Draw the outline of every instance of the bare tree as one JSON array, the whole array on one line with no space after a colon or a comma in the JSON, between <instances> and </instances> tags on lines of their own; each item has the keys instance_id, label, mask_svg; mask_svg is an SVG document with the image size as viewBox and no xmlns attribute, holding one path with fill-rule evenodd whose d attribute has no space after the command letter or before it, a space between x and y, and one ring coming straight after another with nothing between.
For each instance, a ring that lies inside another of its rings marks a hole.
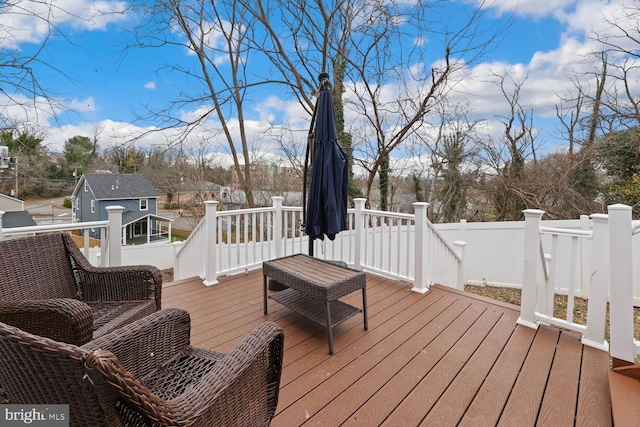
<instances>
[{"instance_id":1,"label":"bare tree","mask_svg":"<svg viewBox=\"0 0 640 427\"><path fill-rule=\"evenodd\" d=\"M450 28L447 22L433 22L430 14L439 1L411 3L397 1L359 0L310 1L298 0L237 0L205 1L164 0L155 3L145 11L146 18L136 41L136 46L177 47L186 45L193 54L194 63L168 64L166 70L180 72L190 83L180 98L161 111L153 111L152 117L165 119L161 128L182 128L187 133L214 120L232 155L241 185L249 197L253 189L249 161L251 139L246 124L247 100L258 86L266 85L297 99L306 115L312 114L318 87L317 75L326 71L333 72L333 94L337 115L340 142L350 154L357 144L366 148L358 154L360 164L367 169L367 196L379 172L386 173L390 154L417 132L431 110L462 75L452 76L483 56L505 27L483 32L478 27L485 9L482 3L471 10L466 20L458 28ZM188 120L179 114L187 107L197 105L200 112ZM269 66L254 66L260 59L268 59ZM423 63L426 57L434 57L434 66ZM392 99L388 99L388 93L396 93ZM430 37L429 49L424 41Z\"/></svg>"},{"instance_id":2,"label":"bare tree","mask_svg":"<svg viewBox=\"0 0 640 427\"><path fill-rule=\"evenodd\" d=\"M312 1L259 0L246 3L267 30L268 37L263 49L274 67L271 71L285 76L291 94L296 96L305 109L310 113L317 84L316 77L321 71L332 71L334 79L333 92L341 143L348 153L357 152L359 164L368 171L365 196L369 197L376 177L380 178L383 209L387 201L386 183L390 172L390 154L416 133L433 107L455 83L450 77L482 56L507 26L496 28L485 34L477 26L483 14L483 4L478 5L457 28L449 28L446 22L435 22L432 18L433 9L439 5L439 1L411 3L395 1L358 0ZM424 58L433 56L433 48L440 52L437 64L431 67L424 63ZM430 46L423 42L428 38Z\"/></svg>"},{"instance_id":3,"label":"bare tree","mask_svg":"<svg viewBox=\"0 0 640 427\"><path fill-rule=\"evenodd\" d=\"M636 126L640 123L640 94L637 89L637 83L640 73L640 39L638 35L640 30L640 0L633 0L617 7L611 16L603 16L604 22L609 26L605 31L592 32L592 39L598 43L599 50L593 53L601 58L604 65L602 76L610 77L611 82L605 86L604 77L601 81L602 85L597 96L597 102L602 104L602 115L601 120L608 120L612 131Z\"/></svg>"},{"instance_id":4,"label":"bare tree","mask_svg":"<svg viewBox=\"0 0 640 427\"><path fill-rule=\"evenodd\" d=\"M254 51L256 20L248 13L240 1L228 0L212 2L204 0L193 1L169 0L154 2L149 6L144 5L145 19L137 30L135 42L127 47L158 48L187 48L194 60L168 64L160 72L179 73L185 81L185 87L179 96L160 109L150 109L146 119L163 121L158 129L180 129L173 144L181 143L195 130L219 135L224 140L231 155L240 185L246 194L249 206L254 206L250 167L251 138L245 118L245 101L251 88L268 82L249 72L251 55ZM183 111L190 108L196 110L195 114L185 117ZM218 124L216 129L211 128L211 121Z\"/></svg>"},{"instance_id":5,"label":"bare tree","mask_svg":"<svg viewBox=\"0 0 640 427\"><path fill-rule=\"evenodd\" d=\"M67 2L57 2L53 0L7 0L0 3L0 131L18 127L23 124L37 122L39 115L56 118L58 112L64 110L63 100L52 95L52 89L43 85L37 70L62 73L46 54L47 47L53 38L74 43L66 33L62 24L72 21L76 24L90 24L100 20L122 15L128 7L125 2L100 2L92 8L83 10L83 15L65 9Z\"/></svg>"},{"instance_id":6,"label":"bare tree","mask_svg":"<svg viewBox=\"0 0 640 427\"><path fill-rule=\"evenodd\" d=\"M595 212L598 206L595 199L599 191L599 182L594 160L595 151L594 146L600 134L599 131L602 127L603 117L603 99L607 78L607 65L606 55L600 54L601 68L592 74L586 74L572 78L574 94L560 97L560 104L556 106L556 114L560 123L560 134L569 142L569 148L567 156L554 156L562 161L564 169L568 172L565 184L567 192L562 197L558 197L558 215L570 218ZM595 86L593 90L583 80L595 80Z\"/></svg>"},{"instance_id":7,"label":"bare tree","mask_svg":"<svg viewBox=\"0 0 640 427\"><path fill-rule=\"evenodd\" d=\"M421 39L430 38L429 52L426 46L420 43L405 47L404 54L399 57L394 55L396 47L395 41L404 30L394 24L404 16L396 10L386 15L387 23L380 32L367 39L383 41L370 44L359 43L354 49L357 54L350 58L355 83L348 107L364 115L364 125L369 131L354 128L353 134L357 135L359 146L363 153L360 163L368 172L366 191L368 195L378 174L381 187L385 184L389 156L399 147L422 138L423 127L430 120L438 120L437 106L445 100L449 92L464 75L463 70L480 58L490 49L505 27L495 28L495 32L483 33L478 29L478 23L483 14L481 3L458 28L448 28L445 23L432 22L428 17L428 7L404 12L410 12L412 26ZM422 62L424 57L428 57L436 42L441 58L431 67ZM390 98L390 92L397 95Z\"/></svg>"},{"instance_id":8,"label":"bare tree","mask_svg":"<svg viewBox=\"0 0 640 427\"><path fill-rule=\"evenodd\" d=\"M525 189L525 165L527 159L531 159L534 166L537 162L536 155L536 136L533 125L533 111L522 104L521 93L526 80L520 81L508 78L502 75L496 75L496 84L508 105L507 114L496 117L503 125L504 129L500 138L495 141L487 141L484 145L483 149L486 165L494 169L494 176L486 181L486 190L488 195L492 200L495 220L517 220L521 219L523 209L532 205L526 203L530 196L529 192Z\"/></svg>"}]
</instances>

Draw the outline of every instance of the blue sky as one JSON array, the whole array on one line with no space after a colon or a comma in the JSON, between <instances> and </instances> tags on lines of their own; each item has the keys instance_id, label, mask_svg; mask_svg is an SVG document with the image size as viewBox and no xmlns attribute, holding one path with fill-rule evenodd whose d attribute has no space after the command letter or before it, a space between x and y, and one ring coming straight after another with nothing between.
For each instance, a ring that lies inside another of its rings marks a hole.
<instances>
[{"instance_id":1,"label":"blue sky","mask_svg":"<svg viewBox=\"0 0 640 427\"><path fill-rule=\"evenodd\" d=\"M121 9L127 2L79 0L55 0L55 6L74 13L66 17L60 12L58 27L69 39L53 38L47 45L47 50L41 59L53 67L35 67L41 84L54 96L64 99L65 111L59 111L58 121L40 113L38 123L46 132L45 141L51 151L60 151L64 141L75 135L92 136L97 130L102 148L119 143L118 137L145 130L134 122L135 112L143 104L166 101L171 92L181 89L181 82L156 74L156 70L166 61L186 60L186 56L158 57L158 51L133 51L122 58L118 44L122 39L121 25L131 26L132 17L119 15L90 19L92 7ZM484 2L487 13L482 23L489 28L507 15L513 19L511 27L500 44L478 64L468 70L470 78L466 86L479 97L474 104L474 114L493 123L493 130L498 133L500 125L493 118L504 113L506 106L495 86L486 81L487 72L507 74L518 80L526 78L522 99L536 114L535 124L548 151L556 149L561 142L554 133L554 107L558 94L570 87L569 75L572 70L592 70L594 65L578 53L589 48L588 31L602 28L603 16L621 6L623 0L489 0ZM260 95L256 100L252 118L256 133L269 127L268 118L303 114L292 99L280 98L276 93L269 96ZM11 23L23 30L13 35L13 44L27 53L42 40L41 27L23 16L20 23ZM165 138L157 134L144 142L161 144ZM458 2L476 3L480 0L458 0ZM12 18L7 15L0 18L5 21ZM18 111L15 119L21 119ZM280 114L271 114L278 109Z\"/></svg>"}]
</instances>

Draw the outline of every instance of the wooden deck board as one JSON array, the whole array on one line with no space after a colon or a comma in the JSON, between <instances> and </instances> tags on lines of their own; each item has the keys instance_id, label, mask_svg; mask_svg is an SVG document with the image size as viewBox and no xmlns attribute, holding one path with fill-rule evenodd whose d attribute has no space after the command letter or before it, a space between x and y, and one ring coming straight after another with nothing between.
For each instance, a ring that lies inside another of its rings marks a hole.
<instances>
[{"instance_id":1,"label":"wooden deck board","mask_svg":"<svg viewBox=\"0 0 640 427\"><path fill-rule=\"evenodd\" d=\"M427 426L449 426L458 424L472 400L483 383L489 372L494 365L496 360L513 333L512 325L518 317L512 313L503 313L500 319L490 333L484 340L472 357L465 365L420 425Z\"/></svg>"},{"instance_id":2,"label":"wooden deck board","mask_svg":"<svg viewBox=\"0 0 640 427\"><path fill-rule=\"evenodd\" d=\"M548 328L540 328L537 333L512 392L498 424L507 427L512 426L535 425L553 359L557 342L560 334L558 329Z\"/></svg>"},{"instance_id":3,"label":"wooden deck board","mask_svg":"<svg viewBox=\"0 0 640 427\"><path fill-rule=\"evenodd\" d=\"M621 374L612 370L608 375L611 386L611 392L612 408L614 423L616 427L624 427L637 426L640 415L640 405L638 405L638 395L640 395L640 380Z\"/></svg>"},{"instance_id":4,"label":"wooden deck board","mask_svg":"<svg viewBox=\"0 0 640 427\"><path fill-rule=\"evenodd\" d=\"M518 425L611 425L611 407L608 384L608 354L580 345L575 334L543 326L537 331L517 325L518 307L435 285L424 295L410 291L411 284L367 274L369 331L363 329L362 316L355 316L334 328L334 356L328 355L326 330L270 299L268 316L262 314L262 275L260 270L221 279L219 284L206 288L198 278L165 284L162 297L163 308L176 307L189 310L192 321L192 345L226 352L230 350L261 322L268 320L277 322L285 331L285 354L278 408L272 426L320 425L325 426L353 425L434 426L465 425L473 426ZM341 300L360 307L362 301L360 292L354 292Z\"/></svg>"},{"instance_id":5,"label":"wooden deck board","mask_svg":"<svg viewBox=\"0 0 640 427\"><path fill-rule=\"evenodd\" d=\"M573 423L576 411L577 399L568 398L567 396L573 396L577 398L582 350L579 336L566 333L561 335L554 358L553 365L546 388L538 419L539 425L569 425Z\"/></svg>"},{"instance_id":6,"label":"wooden deck board","mask_svg":"<svg viewBox=\"0 0 640 427\"><path fill-rule=\"evenodd\" d=\"M581 377L578 398L578 410L576 421L576 426L602 426L606 427L612 425L611 401L608 379L609 354L589 347L583 347L583 355L581 369ZM602 369L603 364L608 369Z\"/></svg>"},{"instance_id":7,"label":"wooden deck board","mask_svg":"<svg viewBox=\"0 0 640 427\"><path fill-rule=\"evenodd\" d=\"M415 420L422 420L435 404L501 316L496 312L476 304L467 309L454 324L460 331L455 331L449 328L445 329L440 337L449 337L438 342L435 341L423 350L423 354L413 360L403 368L402 375L398 375L391 381L398 386L398 398L402 399L383 424L389 426L404 425ZM474 311L477 316L467 319L473 323L468 324L463 319L464 315L470 316ZM429 372L420 379L414 372ZM393 395L387 395L386 399L392 399ZM380 394L385 397L384 393L377 393L376 397ZM412 383L417 379L417 384Z\"/></svg>"}]
</instances>

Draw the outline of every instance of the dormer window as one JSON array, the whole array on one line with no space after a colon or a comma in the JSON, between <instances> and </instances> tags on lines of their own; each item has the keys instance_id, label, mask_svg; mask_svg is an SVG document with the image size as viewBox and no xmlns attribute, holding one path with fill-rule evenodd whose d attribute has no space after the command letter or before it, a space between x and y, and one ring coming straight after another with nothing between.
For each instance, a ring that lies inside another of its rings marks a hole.
<instances>
[{"instance_id":1,"label":"dormer window","mask_svg":"<svg viewBox=\"0 0 640 427\"><path fill-rule=\"evenodd\" d=\"M140 199L140 211L144 211L148 210L148 199Z\"/></svg>"},{"instance_id":2,"label":"dormer window","mask_svg":"<svg viewBox=\"0 0 640 427\"><path fill-rule=\"evenodd\" d=\"M85 179L84 184L84 191L87 192L88 192L89 186L88 188L88 183Z\"/></svg>"},{"instance_id":3,"label":"dormer window","mask_svg":"<svg viewBox=\"0 0 640 427\"><path fill-rule=\"evenodd\" d=\"M95 213L95 200L91 200L91 213Z\"/></svg>"}]
</instances>

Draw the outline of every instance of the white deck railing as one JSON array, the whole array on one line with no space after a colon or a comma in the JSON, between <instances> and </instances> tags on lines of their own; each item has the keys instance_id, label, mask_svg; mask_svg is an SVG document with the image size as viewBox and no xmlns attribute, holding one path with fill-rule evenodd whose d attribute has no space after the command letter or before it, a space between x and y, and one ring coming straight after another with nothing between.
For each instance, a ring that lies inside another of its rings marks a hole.
<instances>
[{"instance_id":1,"label":"white deck railing","mask_svg":"<svg viewBox=\"0 0 640 427\"><path fill-rule=\"evenodd\" d=\"M518 241L517 247L510 248L522 262L522 295L520 323L534 328L543 323L573 330L583 334L583 344L606 350L608 346L605 337L607 295L610 299L610 352L612 357L633 363L640 353L640 343L634 335L634 307L640 299L640 263L633 262L640 252L640 221L632 221L632 210L630 206L612 205L608 215L597 214L554 227L543 226L544 211L526 210L523 230L522 222L498 229L498 241L488 231L471 239L474 254L485 255L486 244L508 247L509 242ZM465 282L485 282L479 277L465 277L465 242L448 243L426 216L427 203L414 203L414 215L364 209L365 199L356 199L355 208L348 211L348 227L332 241L314 241L314 255L324 259L341 260L353 267L414 283L414 291L425 292L433 282L462 289ZM207 285L216 283L218 276L259 268L264 260L308 251L308 239L302 230L302 208L282 207L283 198L273 197L273 207L217 212L217 202L206 202L206 214L185 242L168 246L171 253L177 247L174 265L174 279L200 276ZM88 230L101 229L100 266L118 266L122 260L122 207L109 207L109 220L83 223L56 224L17 228L2 228L2 212L0 212L0 239L39 233L81 231L85 237L84 253L89 254ZM573 316L574 297L589 298L587 324L579 324ZM552 313L556 294L568 295L567 315L560 319ZM477 225L463 223L461 236ZM518 261L510 258L502 261L510 266ZM148 252L149 248L141 246L137 250Z\"/></svg>"},{"instance_id":2,"label":"white deck railing","mask_svg":"<svg viewBox=\"0 0 640 427\"><path fill-rule=\"evenodd\" d=\"M327 239L314 241L314 256L324 259L343 261L353 267L412 282L416 291L425 292L432 283L439 283L461 289L463 282L461 262L464 244L460 243L460 253L446 242L426 217L427 203L415 203L415 215L368 210L364 208L365 199L355 199L355 209L348 210L347 230L338 234L333 241ZM273 207L227 211L217 211L218 202L206 202L206 215L178 251L174 273L176 280L197 275L203 278L205 284L216 284L218 276L245 271L260 267L263 261L299 253L306 253L308 249L308 238L302 231L302 208L282 207L283 197L273 197Z\"/></svg>"},{"instance_id":3,"label":"white deck railing","mask_svg":"<svg viewBox=\"0 0 640 427\"><path fill-rule=\"evenodd\" d=\"M593 229L580 230L544 227L541 220L545 211L537 210L525 210L525 245L521 313L518 323L536 329L540 323L548 324L582 333L582 343L606 351L609 345L605 340L608 279L608 231L606 215L592 215ZM577 290L587 291L580 294L589 293L588 311L586 324L581 324L574 320L574 307ZM567 295L567 305L565 319L554 316L555 299L556 294ZM583 265L580 261L585 259L582 252L591 251L590 265ZM589 289L583 289L585 278Z\"/></svg>"},{"instance_id":4,"label":"white deck railing","mask_svg":"<svg viewBox=\"0 0 640 427\"><path fill-rule=\"evenodd\" d=\"M121 252L122 248L122 214L125 207L117 206L110 206L106 208L108 213L108 220L104 221L100 221L43 225L25 227L5 228L2 227L2 217L5 211L0 211L0 241L7 238L26 236L44 233L67 232L80 231L84 238L82 248L85 257L89 258L89 231L100 230L100 245L101 249L100 266L120 266L122 262Z\"/></svg>"}]
</instances>

